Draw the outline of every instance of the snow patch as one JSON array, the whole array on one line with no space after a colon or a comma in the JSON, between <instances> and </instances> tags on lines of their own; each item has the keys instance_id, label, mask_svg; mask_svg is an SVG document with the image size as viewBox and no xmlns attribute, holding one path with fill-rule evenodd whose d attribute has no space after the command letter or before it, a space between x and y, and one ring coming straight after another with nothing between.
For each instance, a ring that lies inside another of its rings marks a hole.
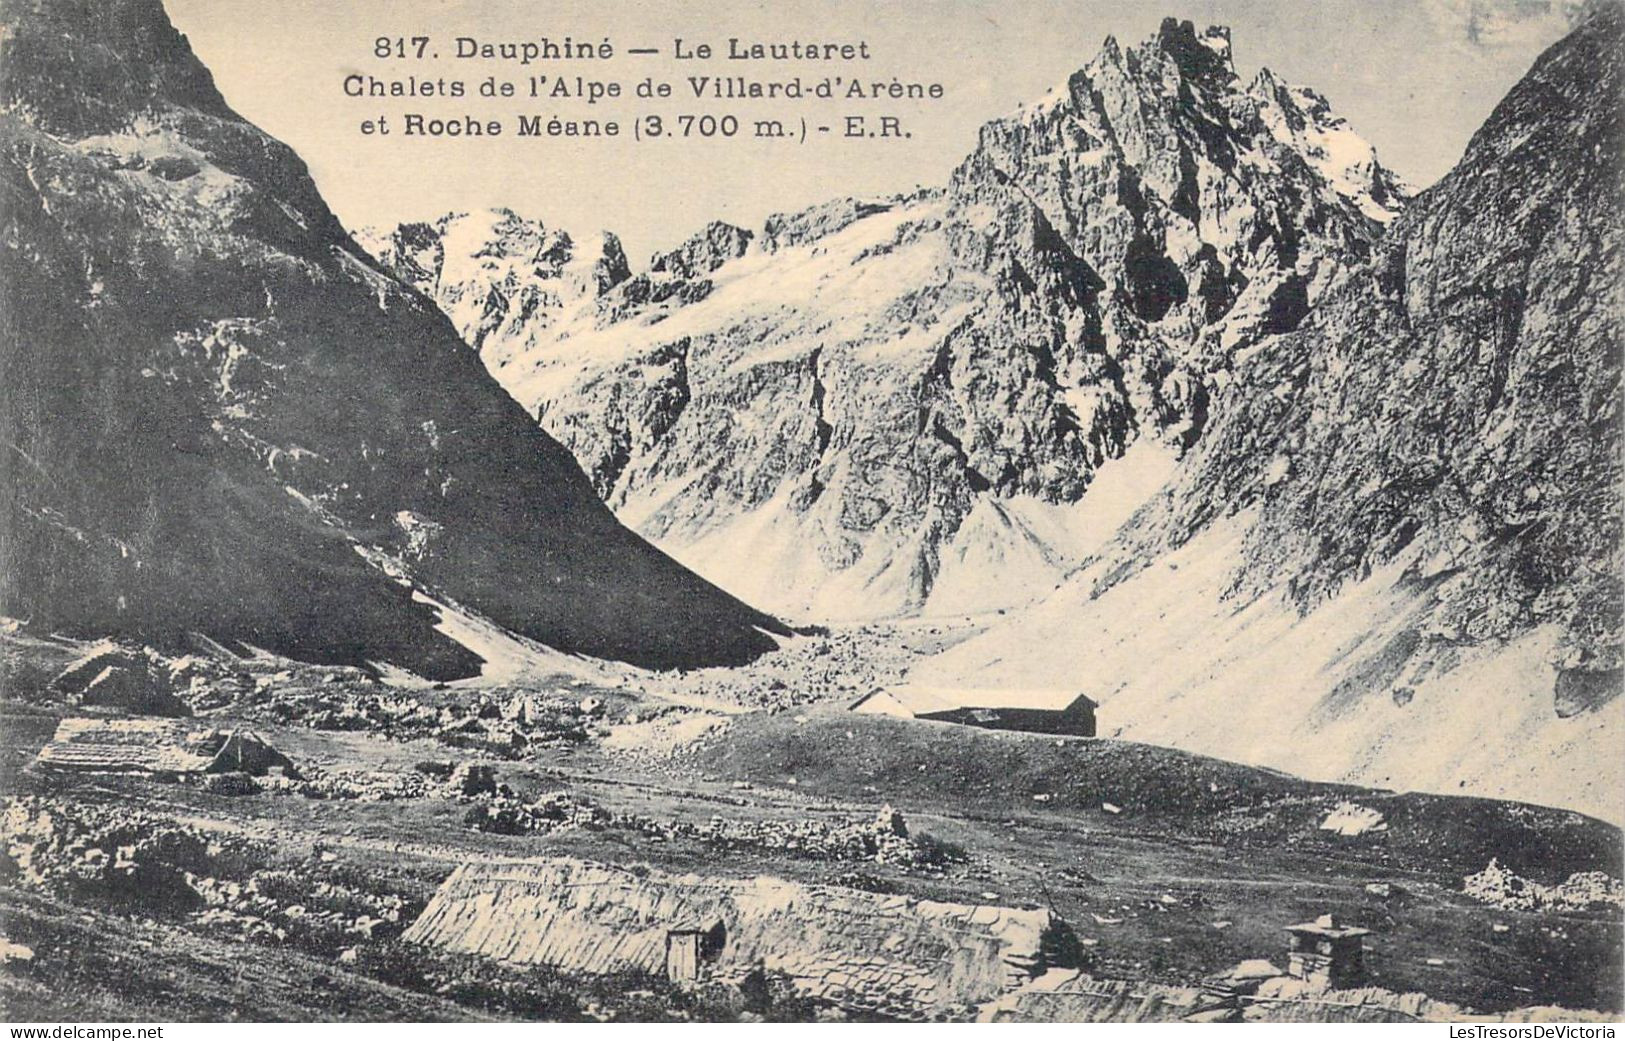
<instances>
[{"instance_id":1,"label":"snow patch","mask_svg":"<svg viewBox=\"0 0 1625 1041\"><path fill-rule=\"evenodd\" d=\"M1367 217L1385 223L1393 219L1414 190L1379 164L1374 147L1354 130L1344 118L1333 113L1326 98L1309 88L1286 86L1265 69L1253 85L1252 94L1260 101L1259 116L1270 133L1281 144L1301 154L1335 191L1356 204Z\"/></svg>"},{"instance_id":2,"label":"snow patch","mask_svg":"<svg viewBox=\"0 0 1625 1041\"><path fill-rule=\"evenodd\" d=\"M1374 809L1346 801L1338 804L1320 824L1320 830L1330 831L1342 836L1350 837L1362 835L1372 831L1386 831L1387 827L1382 813Z\"/></svg>"},{"instance_id":3,"label":"snow patch","mask_svg":"<svg viewBox=\"0 0 1625 1041\"><path fill-rule=\"evenodd\" d=\"M1595 712L1560 719L1553 709L1555 627L1542 627L1502 645L1456 647L1455 663L1437 660L1429 670L1406 663L1392 685L1369 682L1367 664L1425 621L1429 594L1405 579L1408 554L1304 615L1280 591L1240 604L1229 593L1251 517L1245 514L1212 525L1195 539L1092 599L1097 567L1082 571L1045 600L914 668L910 681L956 686L1074 687L1098 701L1099 733L1290 771L1310 779L1511 799L1570 808L1617 823L1625 819L1625 767L1614 738L1625 726L1625 699L1616 699Z\"/></svg>"},{"instance_id":4,"label":"snow patch","mask_svg":"<svg viewBox=\"0 0 1625 1041\"><path fill-rule=\"evenodd\" d=\"M499 685L541 680L555 680L561 676L609 684L616 678L640 671L628 666L567 654L511 632L468 609L435 599L415 589L411 595L415 602L429 606L436 616L435 629L481 658L484 662L477 676L458 681L454 685L479 686Z\"/></svg>"}]
</instances>

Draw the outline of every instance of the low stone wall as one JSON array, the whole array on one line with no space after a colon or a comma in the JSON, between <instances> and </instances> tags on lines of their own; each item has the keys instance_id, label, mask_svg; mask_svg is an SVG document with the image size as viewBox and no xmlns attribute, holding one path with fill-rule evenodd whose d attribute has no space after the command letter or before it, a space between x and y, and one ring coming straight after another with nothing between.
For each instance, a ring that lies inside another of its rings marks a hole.
<instances>
[{"instance_id":1,"label":"low stone wall","mask_svg":"<svg viewBox=\"0 0 1625 1041\"><path fill-rule=\"evenodd\" d=\"M1220 982L1183 986L1127 980L1098 979L1074 970L1051 971L1025 987L991 1002L980 1011L979 1019L984 1022L1334 1022L1363 1023L1454 1022L1580 1022L1609 1021L1616 1017L1606 1013L1542 1006L1486 1015L1418 993L1399 993L1375 987L1340 990L1320 988L1283 975L1262 981L1252 994Z\"/></svg>"}]
</instances>

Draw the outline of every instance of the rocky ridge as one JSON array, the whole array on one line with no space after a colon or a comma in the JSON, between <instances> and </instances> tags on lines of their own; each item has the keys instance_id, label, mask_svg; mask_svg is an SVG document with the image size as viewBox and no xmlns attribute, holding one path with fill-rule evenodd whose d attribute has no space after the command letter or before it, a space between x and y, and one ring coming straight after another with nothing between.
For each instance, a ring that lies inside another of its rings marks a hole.
<instances>
[{"instance_id":1,"label":"rocky ridge","mask_svg":"<svg viewBox=\"0 0 1625 1041\"><path fill-rule=\"evenodd\" d=\"M435 307L359 251L320 198L300 159L231 111L157 0L7 4L0 39L0 288L0 369L6 373L0 408L0 612L48 627L170 644L197 632L238 648L253 646L324 663L388 662L436 678L471 674L483 656L451 636L448 615L474 614L556 649L654 666L737 663L772 647L779 624L700 580L615 522L573 460L488 377Z\"/></svg>"},{"instance_id":2,"label":"rocky ridge","mask_svg":"<svg viewBox=\"0 0 1625 1041\"><path fill-rule=\"evenodd\" d=\"M948 653L926 671L994 686L1088 675L1097 686L1107 731L1326 778L1474 793L1568 806L1620 820L1621 659L1620 206L1616 165L1621 151L1621 5L1607 2L1541 58L1491 115L1451 174L1412 201L1367 259L1329 287L1298 329L1245 351L1203 437L1176 476L1087 567L1039 608ZM1088 631L1088 646L1064 636Z\"/></svg>"},{"instance_id":3,"label":"rocky ridge","mask_svg":"<svg viewBox=\"0 0 1625 1041\"><path fill-rule=\"evenodd\" d=\"M715 223L633 275L613 235L583 239L509 213L459 215L359 236L377 258L440 303L501 384L571 450L619 517L730 591L796 616L823 618L979 610L1017 603L1049 587L1102 541L1198 438L1238 351L1295 325L1342 267L1365 256L1408 192L1316 93L1286 86L1267 70L1244 82L1232 63L1228 31L1167 20L1156 38L1130 49L1108 39L1099 56L1044 102L984 127L977 147L943 186L888 199L845 199L770 219L756 231ZM1143 451L1091 506L1085 491L1139 442Z\"/></svg>"}]
</instances>

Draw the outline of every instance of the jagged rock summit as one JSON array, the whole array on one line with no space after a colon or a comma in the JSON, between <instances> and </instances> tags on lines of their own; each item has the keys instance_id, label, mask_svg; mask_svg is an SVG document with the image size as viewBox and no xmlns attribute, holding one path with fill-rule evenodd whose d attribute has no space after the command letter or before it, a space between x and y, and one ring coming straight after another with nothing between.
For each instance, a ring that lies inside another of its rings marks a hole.
<instances>
[{"instance_id":1,"label":"jagged rock summit","mask_svg":"<svg viewBox=\"0 0 1625 1041\"><path fill-rule=\"evenodd\" d=\"M352 244L291 150L233 114L157 0L57 0L6 4L0 34L0 288L0 490L0 612L55 627L162 642L191 632L322 662L387 662L438 678L470 674L482 656L447 634L499 631L469 622L475 616L559 650L658 666L737 663L771 647L781 625L697 578L616 522L572 459L491 380L441 313Z\"/></svg>"},{"instance_id":2,"label":"jagged rock summit","mask_svg":"<svg viewBox=\"0 0 1625 1041\"><path fill-rule=\"evenodd\" d=\"M1608 2L1540 58L1473 138L1457 168L1410 203L1367 260L1326 291L1296 332L1264 341L1239 364L1202 437L1176 477L1094 561L1045 603L947 654L925 670L971 685L1045 685L1081 676L1099 701L1103 732L1291 770L1312 777L1512 798L1577 808L1616 822L1625 818L1619 738L1625 723L1621 653L1621 302L1620 93L1625 76L1621 5Z\"/></svg>"},{"instance_id":3,"label":"jagged rock summit","mask_svg":"<svg viewBox=\"0 0 1625 1041\"><path fill-rule=\"evenodd\" d=\"M983 128L978 145L943 186L887 199L840 199L748 229L715 223L634 273L612 235L581 238L508 213L466 214L359 236L382 262L439 302L505 388L578 458L599 492L626 522L730 591L793 616L822 619L984 610L1019 603L1054 586L1163 481L1178 454L1197 441L1234 358L1263 337L1293 328L1340 270L1365 256L1408 192L1318 94L1284 85L1268 72L1243 82L1231 61L1229 32L1168 20L1154 39L1128 50L1109 39L1097 58L1046 100Z\"/></svg>"}]
</instances>

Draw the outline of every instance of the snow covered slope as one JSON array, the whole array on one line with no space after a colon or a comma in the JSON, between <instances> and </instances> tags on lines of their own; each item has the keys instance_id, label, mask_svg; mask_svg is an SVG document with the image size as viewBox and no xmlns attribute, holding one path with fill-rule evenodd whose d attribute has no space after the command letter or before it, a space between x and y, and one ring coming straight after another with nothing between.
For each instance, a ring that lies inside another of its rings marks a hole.
<instances>
[{"instance_id":1,"label":"snow covered slope","mask_svg":"<svg viewBox=\"0 0 1625 1041\"><path fill-rule=\"evenodd\" d=\"M979 145L943 186L895 198L838 200L748 230L715 223L634 275L611 236L575 237L508 213L461 215L359 236L381 261L438 301L505 388L575 455L622 520L727 589L793 617L825 619L1012 607L1053 586L1099 544L1090 488L1105 480L1113 503L1154 490L1174 456L1196 441L1236 352L1296 323L1337 271L1364 256L1405 191L1315 94L1236 76L1226 31L1167 21L1156 38L1129 50L1112 41L1056 95L982 129Z\"/></svg>"},{"instance_id":2,"label":"snow covered slope","mask_svg":"<svg viewBox=\"0 0 1625 1041\"><path fill-rule=\"evenodd\" d=\"M1625 821L1621 647L1621 209L1616 166L1621 149L1622 14L1612 2L1540 59L1476 135L1455 171L1413 201L1370 260L1327 293L1297 332L1264 342L1241 363L1202 440L1172 481L1101 554L1046 602L927 664L919 678L981 686L1072 686L1098 697L1102 732L1189 748L1310 776L1549 803Z\"/></svg>"}]
</instances>

